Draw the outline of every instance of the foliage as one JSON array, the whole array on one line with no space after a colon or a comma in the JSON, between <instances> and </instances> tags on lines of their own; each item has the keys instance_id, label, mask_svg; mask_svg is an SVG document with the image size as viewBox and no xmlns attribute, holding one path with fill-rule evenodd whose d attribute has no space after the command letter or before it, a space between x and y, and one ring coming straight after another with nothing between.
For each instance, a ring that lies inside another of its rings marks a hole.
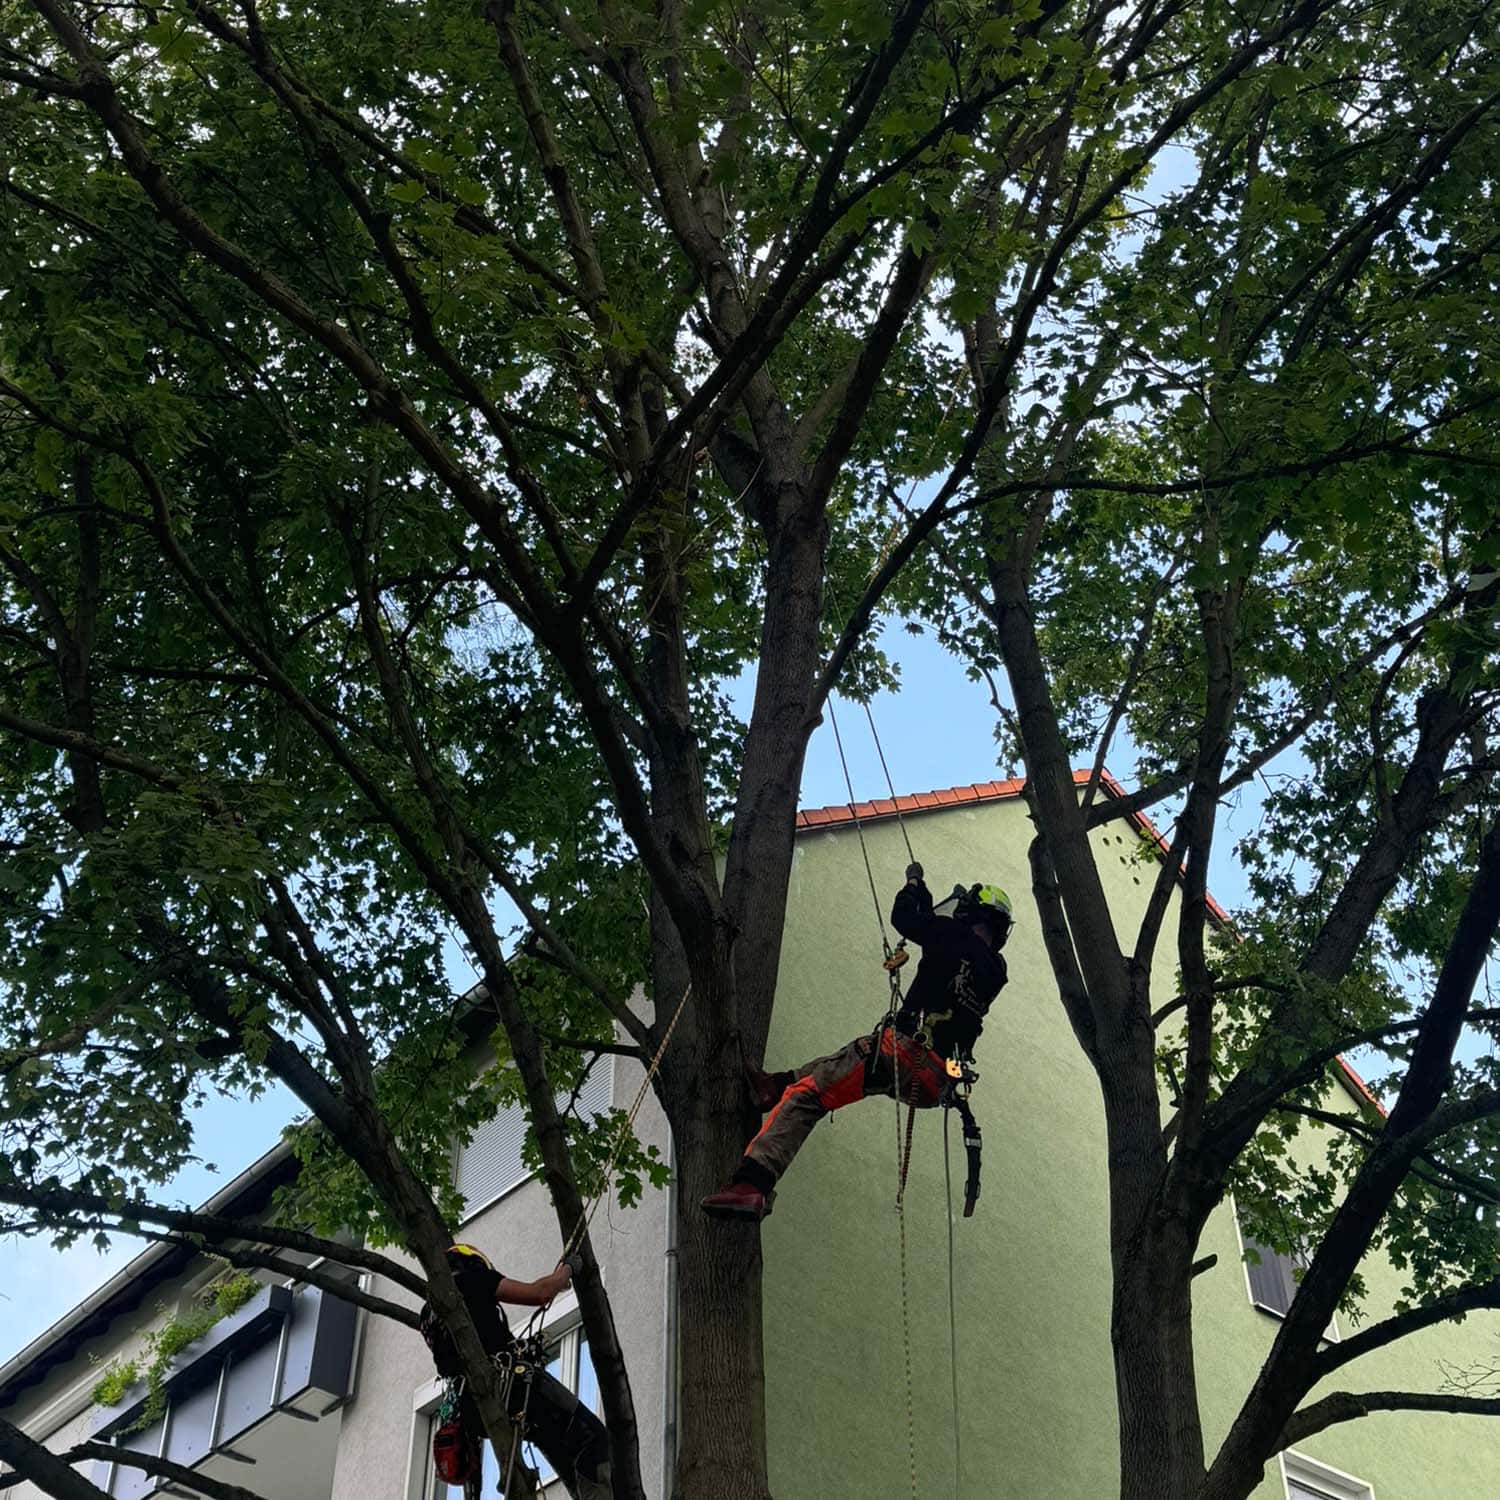
<instances>
[{"instance_id":1,"label":"foliage","mask_svg":"<svg viewBox=\"0 0 1500 1500\"><path fill-rule=\"evenodd\" d=\"M619 1119L560 1120L553 1102L618 1028L647 1057L689 982L694 996L657 1079L689 1202L732 1162L748 1119L740 1070L770 1028L802 753L834 681L863 696L897 679L867 629L884 612L929 626L978 673L1008 672L1015 706L1002 749L1032 770L1038 825L1079 950L1054 949L1060 992L1110 1094L1126 1053L1188 1116L1173 1158L1142 1109L1137 1178L1197 1194L1179 1215L1141 1197L1139 1225L1195 1224L1230 1186L1249 1205L1293 1204L1299 1237L1329 1227L1379 1151L1354 1127L1312 1168L1286 1144L1322 1096L1318 1050L1364 1036L1401 1069L1473 895L1493 805L1496 563L1495 47L1482 0L1215 6L847 0L801 7L372 4L220 11L208 0L89 8L4 0L0 367L0 868L0 1186L19 1196L92 1189L113 1202L166 1180L192 1155L191 1105L290 1081L308 1108L284 1219L433 1249L454 1213L449 1148L499 1104L525 1101L561 1222L571 1223L618 1140ZM1188 875L1177 933L1182 993L1156 997L1089 899L1069 758L1108 759L1120 733ZM1477 1208L1500 1146L1483 1114L1412 1175L1370 1236L1403 1267L1414 1306L1491 1270ZM1200 891L1222 803L1271 775L1262 828L1243 850L1256 898L1231 949L1208 940ZM682 1284L752 1351L760 1264L750 1244L683 1237ZM710 1432L706 1412L684 1413L685 1462L717 1497L764 1491L762 1425L748 1402ZM601 1293L585 1284L585 1315L607 1399L628 1411ZM1183 1494L1192 1452L1130 1469L1137 1494ZM1156 1327L1193 1264L1182 1245L1137 1316ZM661 1163L626 1142L621 1202L661 1179ZM1449 1103L1500 1083L1466 1053L1447 1082ZM110 1222L94 1213L19 1221L66 1239ZM1189 1409L1195 1393L1138 1388L1143 1407ZM1152 1011L1177 999L1185 1026L1155 1034ZM688 1338L683 1380L717 1355ZM1130 1048L1097 1045L1128 1014Z\"/></svg>"},{"instance_id":2,"label":"foliage","mask_svg":"<svg viewBox=\"0 0 1500 1500\"><path fill-rule=\"evenodd\" d=\"M134 1358L110 1360L90 1393L96 1406L116 1406L144 1379L147 1391L140 1415L125 1431L141 1431L161 1419L166 1409L165 1382L176 1356L245 1304L261 1290L264 1284L252 1274L236 1273L217 1280L199 1295L197 1310L185 1316L172 1318L145 1334L143 1352Z\"/></svg>"}]
</instances>

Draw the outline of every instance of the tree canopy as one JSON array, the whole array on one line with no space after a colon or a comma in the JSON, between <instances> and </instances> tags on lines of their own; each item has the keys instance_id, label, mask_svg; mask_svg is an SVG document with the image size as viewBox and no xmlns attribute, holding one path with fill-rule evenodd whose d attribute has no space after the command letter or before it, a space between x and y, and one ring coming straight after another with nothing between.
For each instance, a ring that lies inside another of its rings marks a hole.
<instances>
[{"instance_id":1,"label":"tree canopy","mask_svg":"<svg viewBox=\"0 0 1500 1500\"><path fill-rule=\"evenodd\" d=\"M1500 1302L1491 1228L1497 1080L1488 1057L1451 1061L1495 927L1496 435L1496 43L1484 2L841 0L801 7L515 1L295 6L0 1L0 668L4 1188L25 1224L69 1234L128 1219L193 1149L182 1106L279 1077L308 1107L309 1184L289 1216L410 1248L446 1318L467 1325L445 1269L448 1141L506 1098L525 1102L565 1237L620 1123L571 1121L554 1102L615 1027L646 1058L682 1016L656 1081L679 1161L683 1298L710 1336L685 1338L680 1495L764 1497L758 1249L705 1231L691 1206L733 1163L753 1119L741 1076L770 1027L802 754L833 685L861 695L895 678L869 627L899 615L1009 686L1000 701L1037 821L1034 894L1063 1004L1096 1071L1116 1144L1111 1195L1124 1496L1243 1500L1332 1359L1316 1340L1373 1245L1408 1269L1414 1318ZM1223 1451L1162 1412L1194 1410L1189 1303L1197 1231L1230 1185L1248 1202L1290 1199L1322 1250ZM1333 1053L1359 1043L1386 1049L1391 1116L1349 1125L1325 1171L1294 1170L1281 1147L1317 1104ZM1171 819L1146 928L1114 931L1086 828L1149 806ZM1227 945L1209 929L1205 881L1222 799L1271 772L1264 831L1244 852L1256 898ZM591 1251L580 1294L615 1445L617 1493L642 1494L628 1382ZM442 957L452 935L473 959L503 1065L472 1083ZM1072 762L1103 766L1122 729L1141 753L1130 796L1078 801ZM1180 993L1153 996L1147 975L1181 865ZM730 684L754 670L749 715L733 712Z\"/></svg>"}]
</instances>

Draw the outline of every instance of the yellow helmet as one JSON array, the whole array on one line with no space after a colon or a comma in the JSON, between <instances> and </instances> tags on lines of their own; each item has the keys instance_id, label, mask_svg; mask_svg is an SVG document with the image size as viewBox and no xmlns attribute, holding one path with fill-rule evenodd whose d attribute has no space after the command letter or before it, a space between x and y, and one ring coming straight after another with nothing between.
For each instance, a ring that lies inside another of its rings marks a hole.
<instances>
[{"instance_id":1,"label":"yellow helmet","mask_svg":"<svg viewBox=\"0 0 1500 1500\"><path fill-rule=\"evenodd\" d=\"M1007 919L1013 919L1012 909L1010 899L1003 889L995 885L977 884L969 891L969 904L980 911L1003 914Z\"/></svg>"},{"instance_id":2,"label":"yellow helmet","mask_svg":"<svg viewBox=\"0 0 1500 1500\"><path fill-rule=\"evenodd\" d=\"M465 1243L454 1243L449 1248L447 1253L450 1257L455 1256L471 1257L476 1259L488 1269L493 1270L493 1266L486 1255L475 1246Z\"/></svg>"}]
</instances>

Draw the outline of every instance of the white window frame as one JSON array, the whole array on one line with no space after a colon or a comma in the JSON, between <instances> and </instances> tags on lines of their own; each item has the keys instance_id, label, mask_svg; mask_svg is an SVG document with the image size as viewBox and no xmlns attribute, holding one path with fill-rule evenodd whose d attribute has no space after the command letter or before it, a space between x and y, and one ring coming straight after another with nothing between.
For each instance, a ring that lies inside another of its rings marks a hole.
<instances>
[{"instance_id":1,"label":"white window frame","mask_svg":"<svg viewBox=\"0 0 1500 1500\"><path fill-rule=\"evenodd\" d=\"M1327 1494L1333 1500L1375 1500L1374 1488L1367 1482L1293 1450L1285 1450L1279 1456L1280 1468L1284 1493L1291 1500L1291 1484L1295 1482Z\"/></svg>"},{"instance_id":2,"label":"white window frame","mask_svg":"<svg viewBox=\"0 0 1500 1500\"><path fill-rule=\"evenodd\" d=\"M431 1452L432 1420L439 1408L447 1381L436 1375L414 1390L407 1483L404 1492L405 1500L432 1500L436 1488ZM573 1390L577 1388L579 1340L576 1336L582 1327L576 1293L569 1289L559 1295L548 1310L541 1326L541 1331L549 1347L567 1341L563 1364L563 1383ZM539 1495L566 1495L561 1482L554 1480L543 1486Z\"/></svg>"}]
</instances>

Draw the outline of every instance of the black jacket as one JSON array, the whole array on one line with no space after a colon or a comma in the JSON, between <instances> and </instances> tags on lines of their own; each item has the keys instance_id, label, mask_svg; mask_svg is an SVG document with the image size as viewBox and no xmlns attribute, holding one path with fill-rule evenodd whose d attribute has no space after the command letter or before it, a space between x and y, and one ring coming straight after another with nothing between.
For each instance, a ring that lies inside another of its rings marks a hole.
<instances>
[{"instance_id":1,"label":"black jacket","mask_svg":"<svg viewBox=\"0 0 1500 1500\"><path fill-rule=\"evenodd\" d=\"M922 946L922 956L897 1018L897 1029L908 1036L923 1027L933 1049L945 1058L969 1059L991 1002L1007 981L1007 968L1000 954L985 944L966 923L933 914L933 898L923 882L907 883L896 896L891 913L892 924L902 936Z\"/></svg>"},{"instance_id":2,"label":"black jacket","mask_svg":"<svg viewBox=\"0 0 1500 1500\"><path fill-rule=\"evenodd\" d=\"M513 1341L506 1318L496 1299L502 1275L476 1258L449 1254L449 1263L460 1291L486 1352L492 1355L509 1349ZM437 1317L430 1304L424 1304L420 1316L421 1331L430 1349L438 1375L453 1379L462 1373L462 1366L451 1335Z\"/></svg>"}]
</instances>

